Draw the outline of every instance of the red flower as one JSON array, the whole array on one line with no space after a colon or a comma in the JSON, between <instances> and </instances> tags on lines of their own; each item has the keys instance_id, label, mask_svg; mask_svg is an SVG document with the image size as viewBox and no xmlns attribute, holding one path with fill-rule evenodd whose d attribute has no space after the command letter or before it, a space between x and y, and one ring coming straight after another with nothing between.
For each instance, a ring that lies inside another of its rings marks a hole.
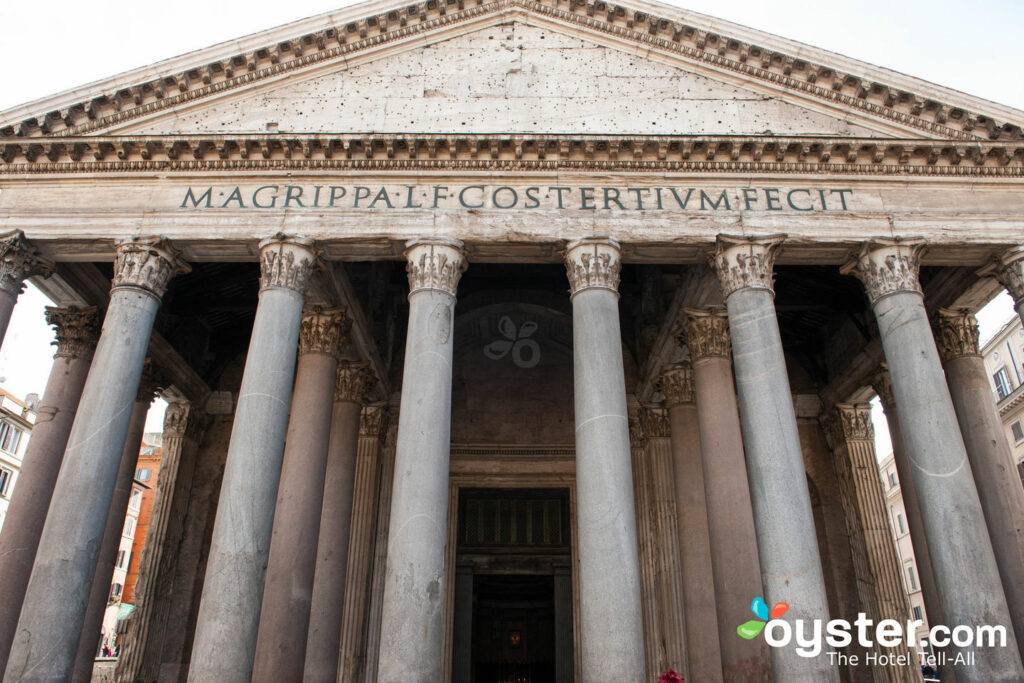
<instances>
[{"instance_id":1,"label":"red flower","mask_svg":"<svg viewBox=\"0 0 1024 683\"><path fill-rule=\"evenodd\" d=\"M658 678L658 683L684 683L684 680L677 671L669 669Z\"/></svg>"}]
</instances>

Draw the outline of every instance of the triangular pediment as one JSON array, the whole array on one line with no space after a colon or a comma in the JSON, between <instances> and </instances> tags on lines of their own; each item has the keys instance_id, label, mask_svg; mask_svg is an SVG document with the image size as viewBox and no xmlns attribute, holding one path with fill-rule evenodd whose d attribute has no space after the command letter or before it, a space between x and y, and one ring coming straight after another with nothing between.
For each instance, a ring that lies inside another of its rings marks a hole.
<instances>
[{"instance_id":1,"label":"triangular pediment","mask_svg":"<svg viewBox=\"0 0 1024 683\"><path fill-rule=\"evenodd\" d=\"M0 113L0 139L88 135L321 133L588 134L821 136L971 140L1021 140L1024 112L720 20L641 0L622 5L574 0L429 0L411 5L389 1L365 3L213 47Z\"/></svg>"},{"instance_id":2,"label":"triangular pediment","mask_svg":"<svg viewBox=\"0 0 1024 683\"><path fill-rule=\"evenodd\" d=\"M505 133L529 134L744 135L887 137L894 134L886 127L858 122L859 117L803 106L755 85L735 83L673 63L646 58L575 35L515 20L487 26L469 33L359 63L339 63L314 75L297 76L266 87L245 90L110 131L129 135L307 133L361 132L486 134Z\"/></svg>"}]
</instances>

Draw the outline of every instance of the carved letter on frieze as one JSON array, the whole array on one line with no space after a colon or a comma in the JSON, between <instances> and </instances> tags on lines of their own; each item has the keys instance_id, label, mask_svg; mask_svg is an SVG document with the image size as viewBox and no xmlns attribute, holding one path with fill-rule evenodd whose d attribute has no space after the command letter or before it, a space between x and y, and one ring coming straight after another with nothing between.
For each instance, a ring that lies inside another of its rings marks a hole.
<instances>
[{"instance_id":1,"label":"carved letter on frieze","mask_svg":"<svg viewBox=\"0 0 1024 683\"><path fill-rule=\"evenodd\" d=\"M686 344L689 350L691 358L695 361L710 357L718 357L731 358L731 341L726 310L720 307L703 309L685 309L686 322L681 332L680 342Z\"/></svg>"},{"instance_id":2,"label":"carved letter on frieze","mask_svg":"<svg viewBox=\"0 0 1024 683\"><path fill-rule=\"evenodd\" d=\"M992 276L1007 289L1016 302L1020 304L1024 299L1024 246L1018 246L1003 253L993 258L992 262L978 271L978 276Z\"/></svg>"},{"instance_id":3,"label":"carved letter on frieze","mask_svg":"<svg viewBox=\"0 0 1024 683\"><path fill-rule=\"evenodd\" d=\"M52 343L58 347L55 357L82 358L89 358L94 351L100 334L100 318L96 307L79 308L75 307L58 308L54 307L46 307L45 312L46 323L55 327L56 341Z\"/></svg>"},{"instance_id":4,"label":"carved letter on frieze","mask_svg":"<svg viewBox=\"0 0 1024 683\"><path fill-rule=\"evenodd\" d=\"M407 272L410 290L410 295L420 290L439 290L455 296L458 283L467 266L463 245L459 240L440 238L423 238L409 241L406 246Z\"/></svg>"},{"instance_id":5,"label":"carved letter on frieze","mask_svg":"<svg viewBox=\"0 0 1024 683\"><path fill-rule=\"evenodd\" d=\"M314 270L320 266L319 258L312 240L279 234L259 242L261 273L261 290L276 288L289 289L304 295Z\"/></svg>"},{"instance_id":6,"label":"carved letter on frieze","mask_svg":"<svg viewBox=\"0 0 1024 683\"><path fill-rule=\"evenodd\" d=\"M692 364L688 361L683 361L664 366L658 385L664 396L668 408L677 405L693 403L695 399L694 390Z\"/></svg>"},{"instance_id":7,"label":"carved letter on frieze","mask_svg":"<svg viewBox=\"0 0 1024 683\"><path fill-rule=\"evenodd\" d=\"M621 264L621 255L618 243L608 238L585 238L570 243L567 247L565 257L566 266L572 296L583 290L594 288L608 289L617 293L620 280Z\"/></svg>"},{"instance_id":8,"label":"carved letter on frieze","mask_svg":"<svg viewBox=\"0 0 1024 683\"><path fill-rule=\"evenodd\" d=\"M141 289L159 298L163 296L170 280L174 275L188 273L191 269L180 257L180 253L167 240L157 237L123 239L116 243L116 257L114 267L113 288L126 287Z\"/></svg>"},{"instance_id":9,"label":"carved letter on frieze","mask_svg":"<svg viewBox=\"0 0 1024 683\"><path fill-rule=\"evenodd\" d=\"M967 310L940 309L937 314L935 329L935 340L941 357L943 361L966 356L980 356L979 347L979 329L977 320L974 315Z\"/></svg>"},{"instance_id":10,"label":"carved letter on frieze","mask_svg":"<svg viewBox=\"0 0 1024 683\"><path fill-rule=\"evenodd\" d=\"M868 242L863 245L858 255L844 265L839 271L844 274L852 274L862 282L872 303L887 295L898 292L921 292L918 276L920 260L925 248L924 240L898 240L880 239Z\"/></svg>"},{"instance_id":11,"label":"carved letter on frieze","mask_svg":"<svg viewBox=\"0 0 1024 683\"><path fill-rule=\"evenodd\" d=\"M0 289L15 295L20 294L24 286L24 280L31 276L49 277L53 271L54 265L52 261L41 256L39 252L25 237L23 231L18 230L0 235Z\"/></svg>"},{"instance_id":12,"label":"carved letter on frieze","mask_svg":"<svg viewBox=\"0 0 1024 683\"><path fill-rule=\"evenodd\" d=\"M345 335L349 326L344 307L328 308L317 306L311 306L304 313L301 320L299 334L299 352L303 354L310 353L316 353L328 355L338 358Z\"/></svg>"},{"instance_id":13,"label":"carved letter on frieze","mask_svg":"<svg viewBox=\"0 0 1024 683\"><path fill-rule=\"evenodd\" d=\"M719 235L716 244L716 250L710 259L710 264L718 276L725 299L740 289L763 289L773 293L773 269L776 253L785 236L777 235L759 238L750 238Z\"/></svg>"},{"instance_id":14,"label":"carved letter on frieze","mask_svg":"<svg viewBox=\"0 0 1024 683\"><path fill-rule=\"evenodd\" d=\"M336 380L334 398L335 402L350 402L362 404L366 401L367 395L377 379L366 363L343 363L339 365Z\"/></svg>"}]
</instances>

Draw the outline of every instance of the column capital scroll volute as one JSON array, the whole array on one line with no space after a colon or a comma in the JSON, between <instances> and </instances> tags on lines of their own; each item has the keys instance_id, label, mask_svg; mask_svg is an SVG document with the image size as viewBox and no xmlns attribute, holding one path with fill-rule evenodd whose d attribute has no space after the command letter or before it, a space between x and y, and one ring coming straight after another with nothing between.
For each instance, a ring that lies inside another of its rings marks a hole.
<instances>
[{"instance_id":1,"label":"column capital scroll volute","mask_svg":"<svg viewBox=\"0 0 1024 683\"><path fill-rule=\"evenodd\" d=\"M339 365L336 377L334 402L350 402L360 404L365 404L369 392L376 382L376 378L367 363L357 362L344 362Z\"/></svg>"},{"instance_id":2,"label":"column capital scroll volute","mask_svg":"<svg viewBox=\"0 0 1024 683\"><path fill-rule=\"evenodd\" d=\"M24 290L24 279L32 276L49 277L55 268L52 260L45 258L40 253L25 236L21 230L16 230L0 234L0 289L17 296Z\"/></svg>"},{"instance_id":3,"label":"column capital scroll volute","mask_svg":"<svg viewBox=\"0 0 1024 683\"><path fill-rule=\"evenodd\" d=\"M307 307L302 316L299 331L299 354L306 354L315 353L331 356L338 360L350 323L346 316L346 309L341 306L328 308L315 305Z\"/></svg>"},{"instance_id":4,"label":"column capital scroll volute","mask_svg":"<svg viewBox=\"0 0 1024 683\"><path fill-rule=\"evenodd\" d=\"M824 421L825 430L834 448L842 443L857 440L874 442L874 430L871 418L871 406L867 403L838 403Z\"/></svg>"},{"instance_id":5,"label":"column capital scroll volute","mask_svg":"<svg viewBox=\"0 0 1024 683\"><path fill-rule=\"evenodd\" d=\"M598 237L589 237L573 241L567 245L564 256L571 296L588 289L606 289L618 293L622 263L620 246L614 239Z\"/></svg>"},{"instance_id":6,"label":"column capital scroll volute","mask_svg":"<svg viewBox=\"0 0 1024 683\"><path fill-rule=\"evenodd\" d=\"M980 357L979 342L979 326L976 318L968 309L939 309L936 314L934 322L936 344L941 358L944 362L957 358L971 356Z\"/></svg>"},{"instance_id":7,"label":"column capital scroll volute","mask_svg":"<svg viewBox=\"0 0 1024 683\"><path fill-rule=\"evenodd\" d=\"M191 268L181 257L181 253L166 239L159 237L145 237L119 240L115 244L116 252L112 282L112 291L121 288L129 288L141 290L159 299L164 295L170 280L173 276L190 272Z\"/></svg>"},{"instance_id":8,"label":"column capital scroll volute","mask_svg":"<svg viewBox=\"0 0 1024 683\"><path fill-rule=\"evenodd\" d=\"M668 408L678 405L693 404L695 399L693 376L693 369L689 360L665 365L658 381L658 387L664 396Z\"/></svg>"},{"instance_id":9,"label":"column capital scroll volute","mask_svg":"<svg viewBox=\"0 0 1024 683\"><path fill-rule=\"evenodd\" d=\"M862 282L872 304L884 297L894 293L907 292L922 293L919 280L920 261L927 247L923 239L876 239L864 243L856 254L840 268L840 274L852 274Z\"/></svg>"},{"instance_id":10,"label":"column capital scroll volute","mask_svg":"<svg viewBox=\"0 0 1024 683\"><path fill-rule=\"evenodd\" d=\"M260 257L260 292L270 289L287 289L304 296L314 272L323 267L320 250L316 249L314 240L279 233L274 236L260 241L258 246Z\"/></svg>"},{"instance_id":11,"label":"column capital scroll volute","mask_svg":"<svg viewBox=\"0 0 1024 683\"><path fill-rule=\"evenodd\" d=\"M454 297L462 274L468 266L463 243L459 240L446 238L430 237L407 241L405 253L407 273L411 295L419 291L431 290L444 292Z\"/></svg>"},{"instance_id":12,"label":"column capital scroll volute","mask_svg":"<svg viewBox=\"0 0 1024 683\"><path fill-rule=\"evenodd\" d=\"M980 277L995 277L997 281L1007 289L1017 304L1024 302L1024 244L1003 252L993 257L989 263L976 272Z\"/></svg>"},{"instance_id":13,"label":"column capital scroll volute","mask_svg":"<svg viewBox=\"0 0 1024 683\"><path fill-rule=\"evenodd\" d=\"M101 320L97 307L46 307L44 313L47 324L54 326L56 339L52 344L58 347L54 358L63 357L77 359L86 359L91 358L99 338L101 327Z\"/></svg>"},{"instance_id":14,"label":"column capital scroll volute","mask_svg":"<svg viewBox=\"0 0 1024 683\"><path fill-rule=\"evenodd\" d=\"M750 237L719 235L716 240L716 248L709 258L710 265L718 277L725 300L736 291L747 289L756 289L765 290L774 295L774 276L773 271L776 254L785 239L785 235L774 235L762 237Z\"/></svg>"},{"instance_id":15,"label":"column capital scroll volute","mask_svg":"<svg viewBox=\"0 0 1024 683\"><path fill-rule=\"evenodd\" d=\"M679 331L679 340L688 347L691 359L696 362L705 358L719 357L724 358L731 358L731 340L727 313L725 307L710 307L702 309L684 308L684 319Z\"/></svg>"}]
</instances>

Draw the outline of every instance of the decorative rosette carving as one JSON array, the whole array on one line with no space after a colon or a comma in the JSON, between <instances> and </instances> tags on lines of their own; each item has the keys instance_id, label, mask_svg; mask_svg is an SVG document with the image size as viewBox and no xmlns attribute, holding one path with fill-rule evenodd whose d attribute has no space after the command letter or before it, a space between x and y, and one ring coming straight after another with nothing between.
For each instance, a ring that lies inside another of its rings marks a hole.
<instances>
[{"instance_id":1,"label":"decorative rosette carving","mask_svg":"<svg viewBox=\"0 0 1024 683\"><path fill-rule=\"evenodd\" d=\"M463 244L460 240L441 238L424 238L409 241L406 246L407 272L410 290L410 295L418 291L427 290L439 290L455 296L458 283L467 266Z\"/></svg>"},{"instance_id":2,"label":"decorative rosette carving","mask_svg":"<svg viewBox=\"0 0 1024 683\"><path fill-rule=\"evenodd\" d=\"M979 329L977 320L971 312L965 309L956 310L948 309L940 309L937 314L935 328L935 339L938 350L943 361L968 356L980 356L979 345Z\"/></svg>"},{"instance_id":3,"label":"decorative rosette carving","mask_svg":"<svg viewBox=\"0 0 1024 683\"><path fill-rule=\"evenodd\" d=\"M311 306L303 315L300 323L299 336L299 352L303 354L310 353L319 353L338 358L344 337L349 327L349 322L345 316L346 311L345 307L325 308L318 306Z\"/></svg>"},{"instance_id":4,"label":"decorative rosette carving","mask_svg":"<svg viewBox=\"0 0 1024 683\"><path fill-rule=\"evenodd\" d=\"M665 438L670 437L671 433L668 415L666 409L656 406L644 406L640 409L639 416L642 426L642 430L646 438Z\"/></svg>"},{"instance_id":5,"label":"decorative rosette carving","mask_svg":"<svg viewBox=\"0 0 1024 683\"><path fill-rule=\"evenodd\" d=\"M180 258L180 252L165 239L157 237L133 238L117 241L113 278L113 288L128 287L142 289L158 298L162 297L171 278L176 275L190 272L191 267Z\"/></svg>"},{"instance_id":6,"label":"decorative rosette carving","mask_svg":"<svg viewBox=\"0 0 1024 683\"><path fill-rule=\"evenodd\" d=\"M362 411L360 417L360 436L374 437L384 441L388 431L389 423L389 413L386 407L382 406L365 406Z\"/></svg>"},{"instance_id":7,"label":"decorative rosette carving","mask_svg":"<svg viewBox=\"0 0 1024 683\"><path fill-rule=\"evenodd\" d=\"M25 279L32 276L48 277L53 273L54 264L51 260L44 258L40 253L25 237L24 233L18 229L12 232L0 234L0 289L15 295L19 294L23 291Z\"/></svg>"},{"instance_id":8,"label":"decorative rosette carving","mask_svg":"<svg viewBox=\"0 0 1024 683\"><path fill-rule=\"evenodd\" d=\"M879 239L864 243L859 253L840 269L841 273L854 275L862 282L873 305L884 296L898 292L921 292L918 276L921 257L926 246L923 240L899 240Z\"/></svg>"},{"instance_id":9,"label":"decorative rosette carving","mask_svg":"<svg viewBox=\"0 0 1024 683\"><path fill-rule=\"evenodd\" d=\"M682 341L687 345L691 358L695 361L705 358L714 357L731 358L731 339L728 326L728 317L725 309L721 307L712 307L705 309L685 309L684 313L686 317L682 332Z\"/></svg>"},{"instance_id":10,"label":"decorative rosette carving","mask_svg":"<svg viewBox=\"0 0 1024 683\"><path fill-rule=\"evenodd\" d=\"M369 391L373 386L376 380L375 376L366 363L341 363L338 369L335 387L334 400L340 402L364 403Z\"/></svg>"},{"instance_id":11,"label":"decorative rosette carving","mask_svg":"<svg viewBox=\"0 0 1024 683\"><path fill-rule=\"evenodd\" d=\"M716 241L716 249L710 260L710 264L717 274L726 300L732 293L742 289L762 289L773 293L773 269L776 252L785 238L779 235L757 238L750 238L719 235Z\"/></svg>"},{"instance_id":12,"label":"decorative rosette carving","mask_svg":"<svg viewBox=\"0 0 1024 683\"><path fill-rule=\"evenodd\" d=\"M259 242L261 275L260 290L279 288L289 289L301 294L305 293L314 270L320 267L319 258L312 240L279 234Z\"/></svg>"},{"instance_id":13,"label":"decorative rosette carving","mask_svg":"<svg viewBox=\"0 0 1024 683\"><path fill-rule=\"evenodd\" d=\"M91 357L99 338L101 327L100 316L96 307L45 307L45 317L47 324L54 326L56 339L52 344L57 346L55 357L79 358L84 359Z\"/></svg>"},{"instance_id":14,"label":"decorative rosette carving","mask_svg":"<svg viewBox=\"0 0 1024 683\"><path fill-rule=\"evenodd\" d=\"M607 289L617 293L620 280L621 266L621 254L619 244L615 241L608 238L585 238L573 242L568 245L565 256L566 267L572 295L586 289L595 288Z\"/></svg>"},{"instance_id":15,"label":"decorative rosette carving","mask_svg":"<svg viewBox=\"0 0 1024 683\"><path fill-rule=\"evenodd\" d=\"M978 271L978 276L992 276L1007 289L1018 305L1024 300L1024 245L1011 249L993 258L990 263Z\"/></svg>"},{"instance_id":16,"label":"decorative rosette carving","mask_svg":"<svg viewBox=\"0 0 1024 683\"><path fill-rule=\"evenodd\" d=\"M661 376L657 385L664 395L668 408L677 405L694 403L695 399L692 365L688 360L664 366Z\"/></svg>"}]
</instances>

